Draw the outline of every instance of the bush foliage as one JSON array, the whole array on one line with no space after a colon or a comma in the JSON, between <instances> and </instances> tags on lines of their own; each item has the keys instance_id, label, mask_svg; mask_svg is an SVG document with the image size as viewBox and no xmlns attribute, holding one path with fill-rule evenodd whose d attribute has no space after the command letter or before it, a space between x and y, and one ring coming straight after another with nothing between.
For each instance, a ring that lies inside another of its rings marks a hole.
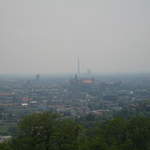
<instances>
[{"instance_id":1,"label":"bush foliage","mask_svg":"<svg viewBox=\"0 0 150 150\"><path fill-rule=\"evenodd\" d=\"M18 125L18 130L17 135L10 140L0 144L0 150L150 150L150 118L140 117L129 119L118 118L100 123L96 123L96 124L90 127L85 126L81 125L78 121L67 119L60 115L46 112L44 113L38 113L27 116L20 121Z\"/></svg>"}]
</instances>

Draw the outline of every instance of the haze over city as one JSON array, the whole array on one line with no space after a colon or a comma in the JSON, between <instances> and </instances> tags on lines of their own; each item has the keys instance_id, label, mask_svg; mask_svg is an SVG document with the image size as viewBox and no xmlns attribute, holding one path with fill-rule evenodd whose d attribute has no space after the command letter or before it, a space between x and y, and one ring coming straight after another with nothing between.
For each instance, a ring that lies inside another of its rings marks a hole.
<instances>
[{"instance_id":1,"label":"haze over city","mask_svg":"<svg viewBox=\"0 0 150 150\"><path fill-rule=\"evenodd\" d=\"M149 29L150 21L149 17L150 11L150 1L146 0L115 0L111 1L107 0L47 0L0 0L0 21L1 19L0 28L0 74L15 73L71 73L76 71L76 67L77 57L80 57L81 69L84 73L89 68L94 72L100 73L117 72L150 72L149 66L150 62L149 56L150 54L150 27Z\"/></svg>"}]
</instances>

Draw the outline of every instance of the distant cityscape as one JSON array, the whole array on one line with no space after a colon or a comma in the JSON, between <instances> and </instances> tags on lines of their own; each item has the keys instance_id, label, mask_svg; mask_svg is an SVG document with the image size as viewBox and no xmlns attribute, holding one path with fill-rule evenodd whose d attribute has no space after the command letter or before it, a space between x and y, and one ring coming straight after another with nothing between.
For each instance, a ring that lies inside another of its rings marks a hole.
<instances>
[{"instance_id":1,"label":"distant cityscape","mask_svg":"<svg viewBox=\"0 0 150 150\"><path fill-rule=\"evenodd\" d=\"M24 77L16 78L6 77L0 78L0 123L1 129L0 134L5 135L13 129L19 120L24 116L31 113L41 112L46 111L57 112L67 117L71 117L78 118L91 114L101 117L111 116L111 114L119 112L126 108L133 110L137 109L138 110L144 107L145 110L150 110L150 103L144 105L140 103L146 100L150 100L150 75L138 75L106 76L90 75L92 74L82 75L75 75L70 77L66 76L58 77L52 77L46 78L39 74L38 74L31 78Z\"/></svg>"}]
</instances>

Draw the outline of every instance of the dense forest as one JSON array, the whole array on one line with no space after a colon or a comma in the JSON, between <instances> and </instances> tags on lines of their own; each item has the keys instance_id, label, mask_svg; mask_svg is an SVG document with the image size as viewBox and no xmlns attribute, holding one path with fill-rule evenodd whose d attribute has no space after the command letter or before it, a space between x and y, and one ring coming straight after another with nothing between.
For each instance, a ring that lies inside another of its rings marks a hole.
<instances>
[{"instance_id":1,"label":"dense forest","mask_svg":"<svg viewBox=\"0 0 150 150\"><path fill-rule=\"evenodd\" d=\"M18 124L17 130L15 134L12 139L4 142L0 144L0 150L150 150L150 118L146 117L137 117L125 119L123 118L116 118L106 121L95 121L92 123L83 118L77 119L70 119L55 113L43 112L45 113L37 113L24 117Z\"/></svg>"}]
</instances>

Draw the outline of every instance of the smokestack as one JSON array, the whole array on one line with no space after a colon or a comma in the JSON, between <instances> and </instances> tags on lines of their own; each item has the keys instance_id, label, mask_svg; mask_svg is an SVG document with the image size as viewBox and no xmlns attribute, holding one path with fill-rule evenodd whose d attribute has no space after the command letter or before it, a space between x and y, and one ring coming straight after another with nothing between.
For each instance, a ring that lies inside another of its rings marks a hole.
<instances>
[{"instance_id":1,"label":"smokestack","mask_svg":"<svg viewBox=\"0 0 150 150\"><path fill-rule=\"evenodd\" d=\"M80 79L80 60L78 56L77 63L77 74Z\"/></svg>"}]
</instances>

